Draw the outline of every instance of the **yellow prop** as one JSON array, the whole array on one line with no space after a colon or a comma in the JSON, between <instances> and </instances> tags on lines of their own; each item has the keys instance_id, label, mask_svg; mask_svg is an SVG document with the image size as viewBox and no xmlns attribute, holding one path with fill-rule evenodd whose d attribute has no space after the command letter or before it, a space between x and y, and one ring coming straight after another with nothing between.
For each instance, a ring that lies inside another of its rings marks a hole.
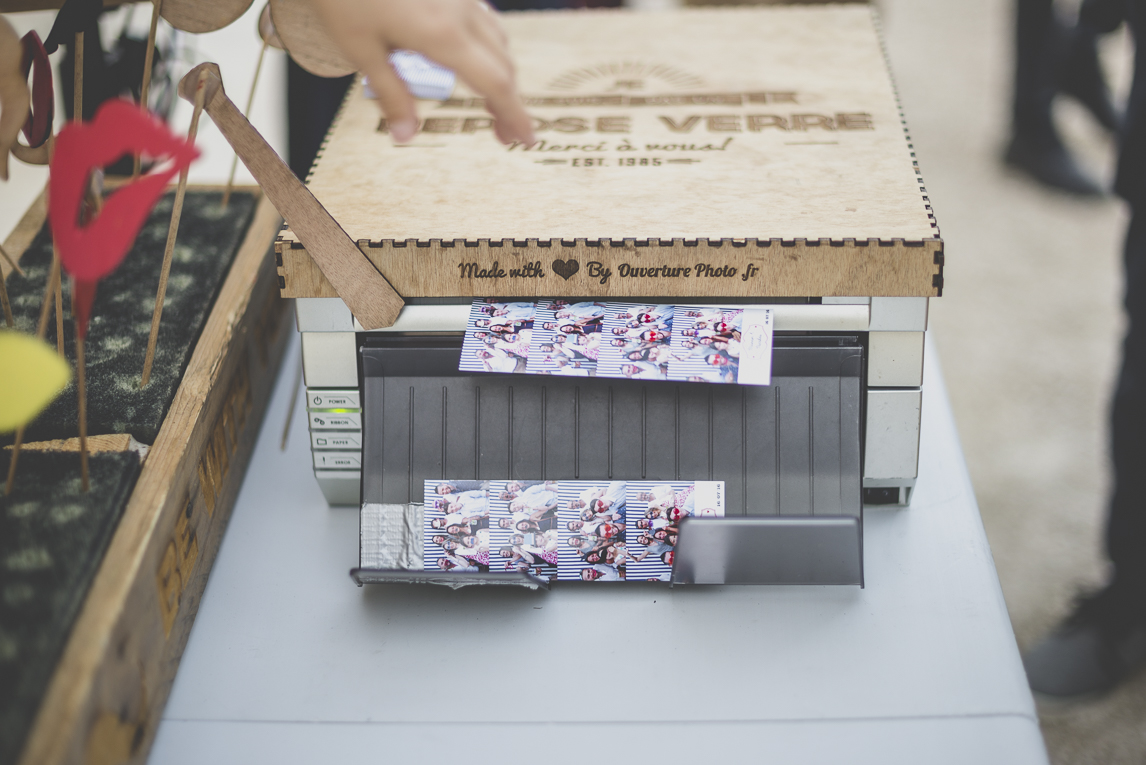
<instances>
[{"instance_id":1,"label":"yellow prop","mask_svg":"<svg viewBox=\"0 0 1146 765\"><path fill-rule=\"evenodd\" d=\"M67 385L71 377L71 370L64 360L57 355L56 350L40 340L14 331L0 331L0 433L10 432L29 422L45 408Z\"/></svg>"}]
</instances>

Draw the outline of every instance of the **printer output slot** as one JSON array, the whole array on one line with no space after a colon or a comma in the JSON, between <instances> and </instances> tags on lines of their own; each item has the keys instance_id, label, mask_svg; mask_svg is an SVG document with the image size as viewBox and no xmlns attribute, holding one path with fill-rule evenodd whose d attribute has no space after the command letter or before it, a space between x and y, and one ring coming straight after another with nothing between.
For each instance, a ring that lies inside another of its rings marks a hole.
<instances>
[{"instance_id":1,"label":"printer output slot","mask_svg":"<svg viewBox=\"0 0 1146 765\"><path fill-rule=\"evenodd\" d=\"M363 386L362 565L353 575L358 583L382 581L425 582L460 586L464 583L506 583L537 587L545 583L515 574L449 574L404 567L421 565L421 534L410 533L396 546L406 565L377 554L378 548L396 544L368 515L385 507L419 530L423 482L428 479L724 480L726 518L689 520L683 528L672 583L862 584L862 440L865 340L864 334L776 333L771 387L509 375L473 375L456 370L462 337L455 333L413 335L359 334Z\"/></svg>"}]
</instances>

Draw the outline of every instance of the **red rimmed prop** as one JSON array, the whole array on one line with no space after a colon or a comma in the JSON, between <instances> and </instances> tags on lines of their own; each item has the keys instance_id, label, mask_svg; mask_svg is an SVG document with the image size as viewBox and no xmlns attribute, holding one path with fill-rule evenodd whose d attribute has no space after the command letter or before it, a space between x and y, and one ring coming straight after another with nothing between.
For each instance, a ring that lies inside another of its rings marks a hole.
<instances>
[{"instance_id":1,"label":"red rimmed prop","mask_svg":"<svg viewBox=\"0 0 1146 765\"><path fill-rule=\"evenodd\" d=\"M63 266L75 278L77 331L82 338L85 333L97 281L112 272L124 258L144 222L170 180L188 166L199 155L194 146L170 132L160 120L142 112L129 102L116 99L105 102L90 123L72 123L62 129L56 139L54 155L51 161L48 206L51 229ZM124 155L135 153L145 154L160 161L170 161L166 168L149 174L116 190L103 203L102 212L87 225L81 225L81 209L91 173Z\"/></svg>"},{"instance_id":2,"label":"red rimmed prop","mask_svg":"<svg viewBox=\"0 0 1146 765\"><path fill-rule=\"evenodd\" d=\"M50 136L54 119L54 90L51 66L48 55L38 34L34 30L27 33L21 40L23 50L22 71L26 80L30 73L32 77L31 98L31 109L23 128L23 133L28 143L28 148L36 148L44 144Z\"/></svg>"}]
</instances>

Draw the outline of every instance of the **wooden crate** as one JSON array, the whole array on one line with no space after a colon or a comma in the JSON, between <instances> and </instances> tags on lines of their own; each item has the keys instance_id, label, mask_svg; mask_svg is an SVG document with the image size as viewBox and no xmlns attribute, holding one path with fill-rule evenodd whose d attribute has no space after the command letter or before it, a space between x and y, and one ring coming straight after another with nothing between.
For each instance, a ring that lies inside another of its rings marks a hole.
<instances>
[{"instance_id":1,"label":"wooden crate","mask_svg":"<svg viewBox=\"0 0 1146 765\"><path fill-rule=\"evenodd\" d=\"M623 11L537 12L504 15L526 105L535 119L540 144L502 146L495 141L483 102L460 86L449 101L420 103L420 131L408 146L394 145L373 101L364 97L361 82L351 89L308 181L309 188L404 298L480 296L938 296L942 290L943 245L908 142L871 9L861 5L704 9L654 14ZM283 296L338 296L288 229L276 243Z\"/></svg>"},{"instance_id":2,"label":"wooden crate","mask_svg":"<svg viewBox=\"0 0 1146 765\"><path fill-rule=\"evenodd\" d=\"M204 589L258 433L289 333L290 303L280 297L269 251L282 220L266 198L262 198L198 341L183 378L75 623L19 758L24 764L144 762L149 751ZM41 196L5 243L6 251L19 258L43 224L45 210Z\"/></svg>"}]
</instances>

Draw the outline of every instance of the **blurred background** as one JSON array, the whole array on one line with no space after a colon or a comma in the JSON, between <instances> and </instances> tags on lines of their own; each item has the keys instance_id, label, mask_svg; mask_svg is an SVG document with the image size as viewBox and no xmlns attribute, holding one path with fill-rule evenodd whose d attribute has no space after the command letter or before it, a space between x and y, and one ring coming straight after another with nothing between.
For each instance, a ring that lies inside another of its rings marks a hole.
<instances>
[{"instance_id":1,"label":"blurred background","mask_svg":"<svg viewBox=\"0 0 1146 765\"><path fill-rule=\"evenodd\" d=\"M887 50L922 172L946 244L945 297L932 301L931 325L977 495L1020 649L1027 648L1068 613L1074 596L1105 581L1100 540L1108 486L1106 419L1121 332L1121 244L1127 221L1127 207L1115 197L1079 197L1051 190L1005 167L1001 160L1009 138L1013 69L1015 0L878 0ZM1141 675L1105 698L1040 709L1043 732L1054 763L1140 763L1146 759L1146 677ZM244 18L215 34L168 36L172 76L177 80L192 64L211 59L221 64L229 93L238 104L246 100L259 49L255 20L264 3L256 2ZM1116 145L1079 104L1060 96L1053 107L1064 140L1084 172L1108 188L1113 178ZM250 119L282 156L288 156L286 55L269 50ZM46 170L12 161L12 180L0 186L0 240L5 238L46 181ZM1101 39L1100 56L1117 102L1122 103L1130 85L1133 45L1125 29ZM207 117L198 131L205 157L191 169L191 182L225 182L232 154ZM101 27L108 48L125 29L145 38L150 7L107 13ZM45 37L54 16L52 11L6 14L20 34L34 28ZM189 122L191 106L177 98L170 121L181 132ZM631 0L630 5L652 11L676 6L679 0ZM1063 0L1056 9L1067 21L1078 11L1075 0ZM253 182L240 163L238 182Z\"/></svg>"},{"instance_id":2,"label":"blurred background","mask_svg":"<svg viewBox=\"0 0 1146 765\"><path fill-rule=\"evenodd\" d=\"M1014 47L1014 0L882 0L879 4L889 57L920 165L948 252L944 298L932 301L930 328L938 349L965 454L1020 649L1025 650L1068 614L1075 595L1105 583L1102 537L1108 491L1107 419L1121 336L1121 250L1129 209L1118 197L1082 198L1047 189L1003 166L1002 157L1009 139ZM1083 703L1039 707L1042 728L1053 763L1142 763L1146 755L1146 678L1139 676L1106 697ZM1059 96L1053 106L1062 137L1084 171L1107 188L1112 184L1117 146L1078 103ZM1100 55L1117 102L1123 103L1131 82L1133 43L1124 29L1100 42ZM1057 9L1067 19L1078 10L1076 3L1064 3Z\"/></svg>"}]
</instances>

